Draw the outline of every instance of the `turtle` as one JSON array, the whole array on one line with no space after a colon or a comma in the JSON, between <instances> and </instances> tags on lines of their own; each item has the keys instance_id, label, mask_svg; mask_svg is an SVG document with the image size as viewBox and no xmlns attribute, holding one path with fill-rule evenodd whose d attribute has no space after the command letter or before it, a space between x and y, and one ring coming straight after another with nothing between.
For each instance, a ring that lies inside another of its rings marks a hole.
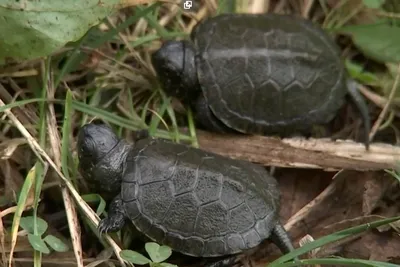
<instances>
[{"instance_id":1,"label":"turtle","mask_svg":"<svg viewBox=\"0 0 400 267\"><path fill-rule=\"evenodd\" d=\"M219 133L233 133L286 136L311 132L312 126L330 122L345 101L345 96L349 94L360 112L365 130L365 148L370 148L368 135L371 123L367 105L357 88L357 82L349 76L340 57L340 49L331 37L318 25L307 19L294 15L269 13L265 14L235 14L227 13L208 18L198 23L190 33L190 39L165 41L151 56L151 61L162 89L167 95L178 98L183 104L191 107L195 115L195 121L207 130Z\"/></svg>"},{"instance_id":2,"label":"turtle","mask_svg":"<svg viewBox=\"0 0 400 267\"><path fill-rule=\"evenodd\" d=\"M279 218L280 202L280 193L277 180L262 166L247 161L234 159L205 151L199 148L165 139L152 137L148 134L140 134L136 141L130 142L117 136L111 127L104 123L91 123L83 125L78 133L77 146L80 173L90 184L98 186L98 190L113 196L108 208L108 216L100 220L98 228L100 234L115 232L121 229L130 221L134 228L151 240L160 244L169 246L173 251L196 258L210 259L209 267L222 266L229 266L247 252L256 250L264 241L273 243L285 254L294 250L290 236L281 223Z\"/></svg>"}]
</instances>

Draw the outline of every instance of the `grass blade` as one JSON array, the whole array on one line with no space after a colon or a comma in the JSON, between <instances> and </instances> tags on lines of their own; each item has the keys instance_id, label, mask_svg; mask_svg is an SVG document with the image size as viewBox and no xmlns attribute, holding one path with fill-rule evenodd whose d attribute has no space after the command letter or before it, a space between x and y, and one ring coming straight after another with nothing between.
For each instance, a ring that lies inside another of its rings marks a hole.
<instances>
[{"instance_id":1,"label":"grass blade","mask_svg":"<svg viewBox=\"0 0 400 267\"><path fill-rule=\"evenodd\" d=\"M342 266L371 267L399 267L399 265L390 263L375 261L370 260L354 259L331 258L322 258L320 259L311 259L303 260L302 259L301 264L297 263L287 263L279 264L279 267L287 267L298 266L309 265L313 266L324 265Z\"/></svg>"},{"instance_id":2,"label":"grass blade","mask_svg":"<svg viewBox=\"0 0 400 267\"><path fill-rule=\"evenodd\" d=\"M29 171L27 175L23 185L19 196L16 210L14 214L11 230L11 243L10 241L11 246L9 256L9 267L12 267L13 259L13 253L16 245L17 239L18 234L17 236L20 221L22 214L26 207L26 203L29 195L29 193L34 181L37 169L37 164L35 164Z\"/></svg>"},{"instance_id":3,"label":"grass blade","mask_svg":"<svg viewBox=\"0 0 400 267\"><path fill-rule=\"evenodd\" d=\"M305 253L329 243L363 232L367 230L381 226L395 221L400 220L400 216L391 218L380 220L370 223L362 224L362 225L350 228L325 236L307 244L281 257L270 263L269 267L274 267L281 266L278 264L281 264Z\"/></svg>"}]
</instances>

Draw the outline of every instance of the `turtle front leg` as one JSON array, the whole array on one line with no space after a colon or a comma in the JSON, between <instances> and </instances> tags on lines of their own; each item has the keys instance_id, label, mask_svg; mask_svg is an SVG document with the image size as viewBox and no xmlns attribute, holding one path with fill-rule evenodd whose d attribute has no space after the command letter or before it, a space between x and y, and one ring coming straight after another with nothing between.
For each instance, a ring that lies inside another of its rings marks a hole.
<instances>
[{"instance_id":1,"label":"turtle front leg","mask_svg":"<svg viewBox=\"0 0 400 267\"><path fill-rule=\"evenodd\" d=\"M204 127L208 130L213 132L220 133L237 133L236 131L228 127L215 116L212 112L205 98L201 93L200 95L196 101L195 106L195 119Z\"/></svg>"},{"instance_id":2,"label":"turtle front leg","mask_svg":"<svg viewBox=\"0 0 400 267\"><path fill-rule=\"evenodd\" d=\"M125 210L124 212L122 200L120 195L117 195L112 201L110 204L108 211L108 216L100 221L98 228L101 236L103 233L116 232L120 230L121 230L125 223L126 217Z\"/></svg>"}]
</instances>

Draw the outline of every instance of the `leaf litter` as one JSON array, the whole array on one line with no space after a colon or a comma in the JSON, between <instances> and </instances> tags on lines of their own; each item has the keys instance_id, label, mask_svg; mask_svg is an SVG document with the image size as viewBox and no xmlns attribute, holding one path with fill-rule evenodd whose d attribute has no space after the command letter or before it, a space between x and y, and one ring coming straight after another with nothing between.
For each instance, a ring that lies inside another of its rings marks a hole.
<instances>
[{"instance_id":1,"label":"leaf litter","mask_svg":"<svg viewBox=\"0 0 400 267\"><path fill-rule=\"evenodd\" d=\"M68 65L58 62L57 72L65 72L59 83L52 84L54 76L48 76L45 81L50 83L48 98L65 98L66 92L71 92L73 98L83 102L90 98L90 104L108 110L113 110L116 114L103 114L103 119L127 127L128 123L114 116L119 113L122 117L139 119L143 118L147 122L158 116L162 102L159 97L149 98L153 84L144 74L150 65L148 54L156 49L163 37L153 26L158 23L169 30L189 33L197 21L216 13L220 5L214 0L201 4L195 14L186 14L175 20L182 11L178 6L164 3L157 19L151 11L136 21L133 26L122 29L115 38L102 40L103 46L90 48L90 40L83 38L79 53L74 54L74 45L62 51L52 51L55 58L68 55ZM303 169L301 165L278 166L274 173L278 179L282 193L281 218L292 237L296 246L353 226L399 215L399 182L390 174L377 167L373 171L339 170L345 165L336 165L333 170L324 166L319 170L317 157L308 169ZM104 239L95 244L97 238L90 229L91 224L80 215L80 230L75 221L69 224L64 204L73 204L66 191L54 190L59 184L56 170L49 169L43 185L39 213L45 215L54 235L69 238L71 229L82 245L75 245L75 251L55 252L42 256L42 266L52 266L60 262L67 266L77 266L77 261L92 266L110 266L119 264L111 250L103 249ZM354 63L361 64L363 70L374 74L379 82L386 81L390 86L383 86L379 83L370 85L371 75L357 75L365 83L360 90L370 100L371 114L375 122L384 107L391 111L399 105L399 98L394 97L391 106L387 102L393 86L398 66L386 61L399 58L397 34L391 34L388 39L383 30L378 38L363 28L353 27L353 33L336 38L346 56ZM267 12L296 13L325 25L333 31L340 31L347 24L353 25L373 23L377 20L393 20L390 31L397 32L395 16L400 10L395 0L379 1L368 0L328 1L260 1L254 0L241 3L241 10L256 13ZM9 123L3 123L1 135L2 140L0 183L2 187L0 215L7 211L7 216L0 216L2 244L9 249L11 240L8 233L12 222L12 211L15 206L26 176L37 157L25 143L26 135L21 136ZM306 256L319 257L337 256L399 263L399 224L393 223L325 246L315 250ZM38 96L31 93L40 91L41 84L40 73L45 69L43 61L33 59L20 63L15 63L0 68L0 99L7 104L17 99L27 99ZM51 106L47 123L48 143L45 148L57 168L61 168L60 157L62 141L54 133L61 130L65 110L56 104ZM38 140L40 114L37 102L12 109L16 119ZM328 136L336 132L341 139L358 138L360 125L352 114L352 107L346 106L332 125L349 126L349 132L333 127L328 129ZM262 247L243 260L245 266L264 266L280 256L280 252L267 241ZM27 233L20 229L14 251L14 260L21 266L32 266L33 256ZM387 144L398 144L398 125L399 112L386 129L380 129L388 115L379 124L374 139ZM98 28L99 37L130 18L128 8L112 16ZM72 132L67 133L72 141L74 132L85 120L77 113L71 114ZM78 189L83 182L77 172L73 183ZM150 42L140 38L152 34L159 35ZM134 1L121 1L122 5L135 7ZM174 104L175 113L181 114L186 111ZM384 149L378 154L374 154L376 159L388 154ZM4 265L8 257L3 256L11 250L4 248L2 258ZM61 223L49 219L59 213ZM330 143L331 147L325 146L322 150L335 149L335 143ZM176 256L177 261L185 265L184 257ZM29 49L20 56L29 56L34 52ZM144 252L144 243L140 243L138 251ZM33 197L30 192L27 203L33 203ZM233 157L240 152L233 150L229 156ZM125 242L116 238L119 247ZM134 41L142 44L131 48ZM80 58L76 54L84 54L89 56ZM263 165L275 165L268 160ZM218 138L209 134L210 141ZM297 141L287 140L292 146ZM394 167L396 156L389 167ZM59 39L55 45L66 41ZM73 59L82 62L75 65ZM71 155L75 153L71 144ZM69 212L76 213L71 206ZM382 31L377 25L375 31ZM78 198L75 191L72 198ZM358 167L355 161L351 166ZM140 12L147 10L142 6ZM74 163L69 166L73 171ZM193 266L198 266L196 259Z\"/></svg>"},{"instance_id":2,"label":"leaf litter","mask_svg":"<svg viewBox=\"0 0 400 267\"><path fill-rule=\"evenodd\" d=\"M282 206L281 210L282 220L287 222L285 226L294 240L299 241L308 235L315 239L351 227L365 223L372 222L384 217L388 218L399 214L399 207L390 204L399 199L398 198L387 201L393 191L399 190L399 183L392 177L383 171L372 172L342 171L335 175L331 174L333 180L329 183L329 174L316 171L314 175L309 176L310 171L302 173L296 175L292 173L278 178L281 185L282 195ZM389 229L385 229L381 234L376 230L372 230L363 235L359 236L333 244L320 248L314 256L321 257L333 255L350 258L360 258L360 255L370 255L362 259L376 260L391 261L394 251L400 251L399 235ZM279 251L274 247L268 246L266 250L259 253L256 257L266 260L271 260L279 255ZM382 234L387 242L377 242L365 244L363 236L370 238ZM322 181L325 181L325 188L321 190ZM374 251L374 245L381 247ZM298 188L293 184L301 184ZM312 186L304 185L307 178L307 184ZM351 253L357 249L358 253ZM300 200L298 204L295 200ZM392 209L387 209L389 205ZM293 187L297 189L293 191Z\"/></svg>"}]
</instances>

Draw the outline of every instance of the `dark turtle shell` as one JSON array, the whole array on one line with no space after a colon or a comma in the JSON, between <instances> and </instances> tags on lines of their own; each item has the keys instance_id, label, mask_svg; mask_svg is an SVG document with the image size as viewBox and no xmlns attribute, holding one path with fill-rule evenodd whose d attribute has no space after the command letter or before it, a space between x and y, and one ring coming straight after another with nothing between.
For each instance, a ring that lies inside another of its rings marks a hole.
<instances>
[{"instance_id":1,"label":"dark turtle shell","mask_svg":"<svg viewBox=\"0 0 400 267\"><path fill-rule=\"evenodd\" d=\"M193 256L212 257L237 253L256 246L262 241L270 236L272 228L278 224L279 196L277 181L267 173L264 168L247 162L230 159L194 148L160 139L142 139L137 142L128 155L124 167L124 173L122 179L121 195L127 215L138 230L156 242L170 246L176 251L184 254Z\"/></svg>"},{"instance_id":2,"label":"dark turtle shell","mask_svg":"<svg viewBox=\"0 0 400 267\"><path fill-rule=\"evenodd\" d=\"M191 35L197 54L196 61L199 81L206 100L214 115L228 126L240 132L255 132L262 133L281 132L287 129L304 129L316 123L325 123L332 119L344 101L344 97L347 92L345 70L339 56L339 49L327 33L309 21L295 16L272 14L225 14L208 19L196 26Z\"/></svg>"}]
</instances>

